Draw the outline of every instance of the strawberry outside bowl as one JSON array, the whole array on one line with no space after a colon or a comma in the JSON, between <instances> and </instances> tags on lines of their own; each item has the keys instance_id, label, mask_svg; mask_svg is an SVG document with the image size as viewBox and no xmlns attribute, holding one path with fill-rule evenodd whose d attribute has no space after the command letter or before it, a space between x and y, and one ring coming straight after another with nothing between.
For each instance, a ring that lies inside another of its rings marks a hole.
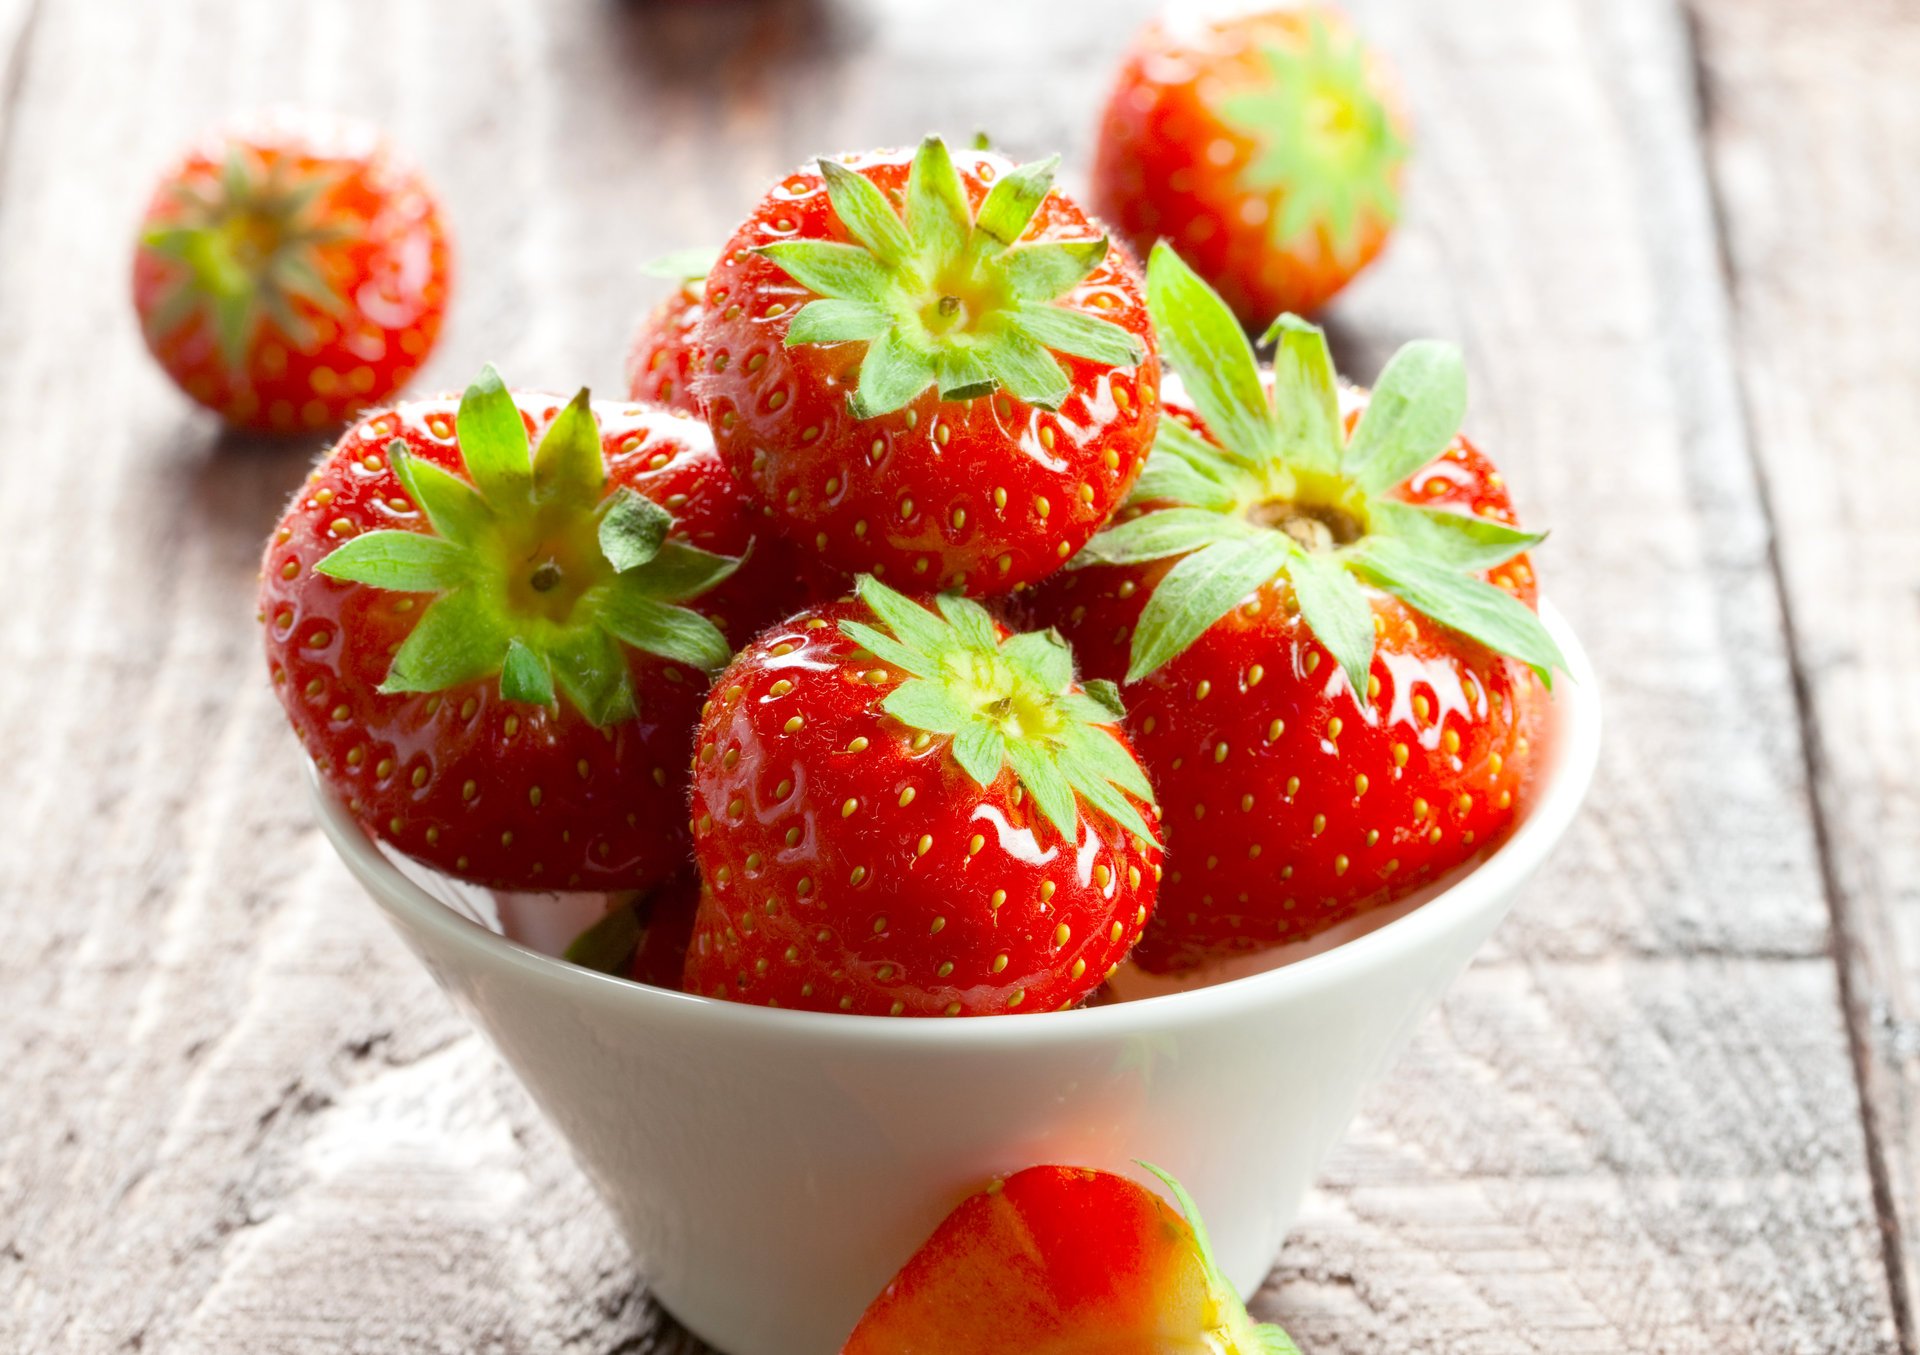
<instances>
[{"instance_id":1,"label":"strawberry outside bowl","mask_svg":"<svg viewBox=\"0 0 1920 1355\"><path fill-rule=\"evenodd\" d=\"M502 902L392 857L372 842L309 771L322 830L409 945L515 1070L614 1213L654 1294L685 1326L732 1355L822 1355L837 1350L867 1304L954 1205L992 1176L1045 1162L1099 1167L1149 1179L1132 1164L1150 1160L1183 1179L1204 1214L1224 1272L1249 1294L1271 1268L1306 1190L1361 1099L1506 912L1573 820L1594 773L1600 734L1598 686L1576 637L1544 602L1540 612L1565 655L1571 680L1555 684L1551 741L1522 819L1503 845L1360 934L1326 939L1309 953L1266 953L1173 984L1122 971L1114 985L1124 1000L1068 1012L955 1020L884 1018L758 1008L652 988L571 965L500 934Z\"/></svg>"}]
</instances>

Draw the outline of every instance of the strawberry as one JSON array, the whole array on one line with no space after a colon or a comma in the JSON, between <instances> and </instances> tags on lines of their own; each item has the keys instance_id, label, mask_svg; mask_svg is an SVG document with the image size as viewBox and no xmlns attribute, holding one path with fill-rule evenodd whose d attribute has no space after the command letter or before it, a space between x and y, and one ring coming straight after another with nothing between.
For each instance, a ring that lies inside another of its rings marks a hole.
<instances>
[{"instance_id":1,"label":"strawberry","mask_svg":"<svg viewBox=\"0 0 1920 1355\"><path fill-rule=\"evenodd\" d=\"M324 778L370 832L413 856L470 881L503 889L641 889L669 875L685 858L684 799L693 730L710 671L728 660L727 632L745 637L788 607L791 574L767 568L752 550L754 514L719 462L703 423L664 411L508 392L490 367L462 398L413 402L371 414L342 438L294 499L266 548L260 601L271 673L291 722Z\"/></svg>"},{"instance_id":2,"label":"strawberry","mask_svg":"<svg viewBox=\"0 0 1920 1355\"><path fill-rule=\"evenodd\" d=\"M1152 22L1142 31L1121 67L1102 121L1094 171L1094 194L1100 210L1143 254L1158 238L1169 240L1224 297L1245 325L1258 326L1280 312L1317 310L1380 252L1398 216L1408 128L1387 70L1336 11L1323 5L1305 5L1202 22Z\"/></svg>"},{"instance_id":3,"label":"strawberry","mask_svg":"<svg viewBox=\"0 0 1920 1355\"><path fill-rule=\"evenodd\" d=\"M866 570L916 590L959 589L975 594L1003 593L1051 573L1098 529L1126 494L1150 445L1157 414L1157 364L1137 267L1067 198L1051 189L1055 160L1018 167L990 150L950 151L931 137L912 156L880 151L797 171L775 187L729 241L708 281L697 390L726 461L772 511L781 531L849 576Z\"/></svg>"},{"instance_id":4,"label":"strawberry","mask_svg":"<svg viewBox=\"0 0 1920 1355\"><path fill-rule=\"evenodd\" d=\"M1119 730L1110 692L1076 685L1069 651L1050 634L1009 635L978 603L950 595L933 610L866 577L856 599L803 612L760 636L717 681L699 729L693 800L695 855L706 885L687 967L688 990L752 1003L869 1014L971 1015L1068 1007L1091 993L1124 956L1150 916L1160 851L1141 811L1152 812L1150 787Z\"/></svg>"},{"instance_id":5,"label":"strawberry","mask_svg":"<svg viewBox=\"0 0 1920 1355\"><path fill-rule=\"evenodd\" d=\"M673 280L676 289L647 313L631 340L625 366L628 393L632 399L654 402L687 414L700 415L700 409L694 398L691 380L696 362L694 338L705 313L702 300L705 278L715 258L711 250L688 249L649 262L642 270L649 275Z\"/></svg>"},{"instance_id":6,"label":"strawberry","mask_svg":"<svg viewBox=\"0 0 1920 1355\"><path fill-rule=\"evenodd\" d=\"M390 151L376 130L362 123L288 112L215 136L191 148L162 178L142 222L133 268L133 293L148 348L187 394L240 428L280 432L336 426L399 389L425 360L438 336L447 299L451 258L439 206L424 179Z\"/></svg>"},{"instance_id":7,"label":"strawberry","mask_svg":"<svg viewBox=\"0 0 1920 1355\"><path fill-rule=\"evenodd\" d=\"M1159 916L1133 958L1148 970L1183 969L1215 956L1301 939L1405 896L1491 846L1512 823L1533 767L1543 709L1538 690L1562 658L1533 611L1533 574L1524 552L1541 538L1518 529L1500 476L1457 432L1467 397L1461 356L1447 344L1412 342L1392 359L1355 421L1340 416L1334 374L1321 331L1287 316L1267 336L1278 341L1269 396L1243 332L1222 301L1163 244L1149 263L1150 295L1160 338L1191 394L1199 419L1165 418L1133 506L1032 602L1036 618L1059 625L1091 674L1124 680L1132 736L1162 795L1170 863Z\"/></svg>"},{"instance_id":8,"label":"strawberry","mask_svg":"<svg viewBox=\"0 0 1920 1355\"><path fill-rule=\"evenodd\" d=\"M1254 1323L1214 1260L1205 1227L1191 1198L1170 1174L1141 1163L1166 1185L1179 1209L1124 1176L1090 1169L1038 1165L994 1182L959 1205L870 1305L841 1355L1167 1355L1178 1350L1229 1355L1299 1355L1294 1343L1278 1326Z\"/></svg>"}]
</instances>

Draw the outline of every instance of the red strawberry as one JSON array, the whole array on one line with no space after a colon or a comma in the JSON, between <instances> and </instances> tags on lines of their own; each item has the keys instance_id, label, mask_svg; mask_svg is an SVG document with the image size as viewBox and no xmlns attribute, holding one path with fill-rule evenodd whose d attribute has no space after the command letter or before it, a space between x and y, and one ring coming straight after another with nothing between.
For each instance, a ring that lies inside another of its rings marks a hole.
<instances>
[{"instance_id":1,"label":"red strawberry","mask_svg":"<svg viewBox=\"0 0 1920 1355\"><path fill-rule=\"evenodd\" d=\"M295 498L265 551L261 603L270 669L291 722L326 780L370 831L417 858L480 884L510 889L641 888L668 876L685 857L684 799L692 736L708 677L730 654L724 631L745 637L788 606L789 573L769 571L751 549L753 514L719 462L703 424L665 411L509 393L490 367L460 401L430 399L374 413L348 432Z\"/></svg>"},{"instance_id":2,"label":"red strawberry","mask_svg":"<svg viewBox=\"0 0 1920 1355\"><path fill-rule=\"evenodd\" d=\"M708 282L697 390L727 462L775 514L781 531L848 575L866 570L917 590L959 588L974 594L1001 593L1048 575L1099 528L1125 495L1150 444L1157 417L1157 366L1137 268L1070 199L1051 190L1054 160L1019 167L984 149L951 154L939 139L928 139L911 158L891 151L822 162L779 183L730 240Z\"/></svg>"},{"instance_id":3,"label":"red strawberry","mask_svg":"<svg viewBox=\"0 0 1920 1355\"><path fill-rule=\"evenodd\" d=\"M604 917L573 940L564 957L584 967L620 975L654 986L677 990L681 988L700 890L698 873L689 864L669 880L638 896L618 896Z\"/></svg>"},{"instance_id":4,"label":"red strawberry","mask_svg":"<svg viewBox=\"0 0 1920 1355\"><path fill-rule=\"evenodd\" d=\"M761 635L718 680L700 727L693 799L695 852L706 886L688 964L687 989L744 1002L869 1014L968 1015L1068 1007L1091 993L1125 955L1150 915L1160 856L1141 810L1151 811L1150 788L1117 726L1118 711L1074 683L1071 656L1055 636L1007 634L977 603L946 595L933 611L865 577L855 600L802 613Z\"/></svg>"},{"instance_id":5,"label":"red strawberry","mask_svg":"<svg viewBox=\"0 0 1920 1355\"><path fill-rule=\"evenodd\" d=\"M1398 216L1408 130L1392 80L1337 10L1309 4L1203 22L1153 21L1138 37L1119 74L1100 128L1093 187L1099 208L1142 253L1162 237L1173 243L1248 325L1261 325L1280 312L1317 310L1379 253Z\"/></svg>"},{"instance_id":6,"label":"red strawberry","mask_svg":"<svg viewBox=\"0 0 1920 1355\"><path fill-rule=\"evenodd\" d=\"M1543 711L1538 686L1562 658L1532 610L1533 576L1523 551L1541 538L1515 529L1509 499L1490 462L1456 434L1465 405L1465 374L1457 351L1439 343L1410 343L1391 361L1352 427L1340 416L1331 364L1321 332L1288 316L1280 322L1271 397L1235 318L1169 248L1157 246L1148 272L1156 326L1199 411L1199 426L1169 412L1127 518L1092 541L1075 567L1039 592L1033 613L1060 626L1091 673L1125 679L1130 731L1161 792L1170 862L1159 915L1134 959L1160 971L1304 937L1403 897L1490 847L1512 823L1529 779Z\"/></svg>"},{"instance_id":7,"label":"red strawberry","mask_svg":"<svg viewBox=\"0 0 1920 1355\"><path fill-rule=\"evenodd\" d=\"M691 381L696 361L694 337L705 312L702 301L705 277L714 262L712 250L684 250L650 262L643 271L651 275L675 281L675 290L646 314L631 341L625 367L628 391L632 399L655 402L696 417L701 412L694 398Z\"/></svg>"},{"instance_id":8,"label":"red strawberry","mask_svg":"<svg viewBox=\"0 0 1920 1355\"><path fill-rule=\"evenodd\" d=\"M284 112L196 145L162 178L142 224L133 270L133 294L148 346L172 378L193 398L241 428L278 431L334 427L399 389L424 361L438 337L447 297L451 259L439 207L423 178L391 153L376 130L362 123Z\"/></svg>"},{"instance_id":9,"label":"red strawberry","mask_svg":"<svg viewBox=\"0 0 1920 1355\"><path fill-rule=\"evenodd\" d=\"M1079 1168L1039 1165L994 1182L955 1209L868 1308L841 1355L1163 1355L1183 1351L1231 1355L1299 1355L1295 1345L1278 1326L1255 1324L1212 1258L1209 1240L1194 1203L1173 1177L1148 1165L1177 1201L1178 1212L1156 1194L1117 1174Z\"/></svg>"}]
</instances>

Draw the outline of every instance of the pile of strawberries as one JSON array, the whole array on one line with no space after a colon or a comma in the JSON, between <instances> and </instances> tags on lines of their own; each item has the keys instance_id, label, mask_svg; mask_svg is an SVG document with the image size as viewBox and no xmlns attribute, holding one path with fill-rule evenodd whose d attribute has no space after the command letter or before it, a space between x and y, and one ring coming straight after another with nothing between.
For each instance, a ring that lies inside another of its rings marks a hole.
<instances>
[{"instance_id":1,"label":"pile of strawberries","mask_svg":"<svg viewBox=\"0 0 1920 1355\"><path fill-rule=\"evenodd\" d=\"M640 978L734 1001L886 1017L1050 1012L1087 1002L1124 961L1164 973L1315 936L1418 891L1499 842L1528 794L1557 650L1537 618L1529 548L1495 466L1459 433L1467 396L1461 355L1443 342L1408 343L1365 392L1337 380L1322 332L1295 313L1322 304L1380 250L1398 213L1406 126L1381 66L1333 13L1309 7L1142 35L1114 85L1094 169L1097 218L1054 186L1055 164L943 143L822 159L774 183L716 254L660 261L676 289L641 325L619 402L514 390L488 367L461 396L382 405L432 348L449 285L440 209L419 177L363 129L281 118L191 153L153 199L134 286L150 347L190 394L242 426L290 431L359 417L314 470L267 543L259 601L271 677L309 758L370 834L451 876L508 891L607 891L618 905L573 953Z\"/></svg>"},{"instance_id":2,"label":"pile of strawberries","mask_svg":"<svg viewBox=\"0 0 1920 1355\"><path fill-rule=\"evenodd\" d=\"M883 1015L975 1015L1070 1008L1130 958L1156 972L1299 940L1393 902L1474 858L1513 823L1557 658L1501 476L1459 430L1463 367L1450 346L1405 347L1367 393L1337 382L1321 331L1283 310L1264 365L1241 327L1272 310L1320 302L1378 249L1397 207L1402 120L1366 49L1331 14L1292 10L1202 28L1197 37L1150 27L1122 71L1103 126L1095 191L1131 247L1056 188L1054 160L1021 164L979 145L823 158L764 194L717 255L661 260L677 289L643 323L626 363L629 401L512 391L489 367L462 396L369 408L320 463L268 542L260 594L271 673L291 722L328 785L392 847L451 874L508 891L601 890L639 905L578 950L696 992L770 1005ZM155 197L136 263L136 293L154 350L190 391L235 421L271 428L328 424L403 381L432 346L448 288L439 208L375 135L284 116L192 153Z\"/></svg>"}]
</instances>

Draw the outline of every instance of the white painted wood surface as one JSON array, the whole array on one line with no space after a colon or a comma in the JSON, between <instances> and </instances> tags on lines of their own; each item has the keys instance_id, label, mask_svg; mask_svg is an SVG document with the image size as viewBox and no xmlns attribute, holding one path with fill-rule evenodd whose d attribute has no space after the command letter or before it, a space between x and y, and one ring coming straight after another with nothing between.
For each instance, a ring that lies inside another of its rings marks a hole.
<instances>
[{"instance_id":1,"label":"white painted wood surface","mask_svg":"<svg viewBox=\"0 0 1920 1355\"><path fill-rule=\"evenodd\" d=\"M1363 378L1405 337L1448 334L1468 348L1475 431L1553 538L1539 565L1603 671L1611 729L1591 808L1556 864L1371 1100L1257 1302L1316 1354L1908 1351L1919 1146L1913 1108L1920 961L1920 536L1908 523L1920 422L1920 15L1904 0L1528 0L1356 0L1357 17L1400 61L1420 124L1411 220L1385 260L1329 316L1345 364ZM548 1128L367 906L311 828L259 657L250 604L257 543L314 450L227 438L181 402L145 357L124 296L129 233L152 174L178 140L226 112L284 98L377 116L443 186L463 272L448 337L423 384L454 385L487 357L525 384L615 383L624 334L651 291L635 266L666 247L719 237L761 183L810 152L986 127L1015 152L1085 154L1103 74L1148 0L1049 7L1013 0L473 0L0 1L0 1053L0 1350L34 1352L687 1352Z\"/></svg>"}]
</instances>

